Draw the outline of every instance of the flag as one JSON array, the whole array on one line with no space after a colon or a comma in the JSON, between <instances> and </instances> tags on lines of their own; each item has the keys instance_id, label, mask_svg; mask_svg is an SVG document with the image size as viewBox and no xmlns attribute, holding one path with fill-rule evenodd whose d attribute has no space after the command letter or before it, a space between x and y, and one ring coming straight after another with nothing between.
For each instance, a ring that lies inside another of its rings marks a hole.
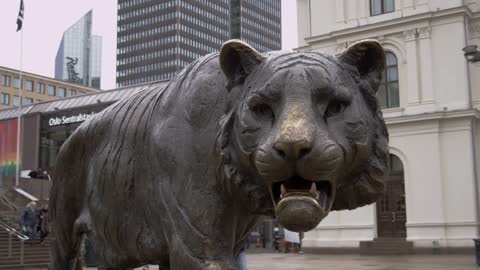
<instances>
[{"instance_id":1,"label":"flag","mask_svg":"<svg viewBox=\"0 0 480 270\"><path fill-rule=\"evenodd\" d=\"M17 20L17 32L21 30L23 22L24 14L24 4L23 0L21 0L20 7Z\"/></svg>"}]
</instances>

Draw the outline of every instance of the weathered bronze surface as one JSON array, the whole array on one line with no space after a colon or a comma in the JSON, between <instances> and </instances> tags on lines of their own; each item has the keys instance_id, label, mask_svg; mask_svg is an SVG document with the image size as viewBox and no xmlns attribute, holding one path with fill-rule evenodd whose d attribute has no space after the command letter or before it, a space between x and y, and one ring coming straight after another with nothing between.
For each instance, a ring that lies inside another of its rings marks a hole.
<instances>
[{"instance_id":1,"label":"weathered bronze surface","mask_svg":"<svg viewBox=\"0 0 480 270\"><path fill-rule=\"evenodd\" d=\"M55 179L51 192L50 211L55 239L52 244L51 270L81 269L78 249L84 234L93 242L100 269L125 269L149 263L160 265L160 269L234 269L233 262L247 236L261 216L276 216L282 225L293 231L307 231L312 229L332 210L352 209L374 202L383 191L382 177L387 166L388 134L375 96L385 64L384 50L376 41L364 41L355 44L336 57L315 52L275 52L260 54L245 43L233 40L225 43L219 54L210 54L192 63L166 85L153 91L145 91L115 104L80 126L64 145L59 154Z\"/></svg>"}]
</instances>

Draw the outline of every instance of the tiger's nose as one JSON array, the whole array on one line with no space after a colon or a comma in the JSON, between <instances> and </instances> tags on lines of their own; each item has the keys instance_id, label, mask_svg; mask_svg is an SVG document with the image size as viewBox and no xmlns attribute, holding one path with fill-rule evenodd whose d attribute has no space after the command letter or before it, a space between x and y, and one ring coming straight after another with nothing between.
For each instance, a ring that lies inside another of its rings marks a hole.
<instances>
[{"instance_id":1,"label":"tiger's nose","mask_svg":"<svg viewBox=\"0 0 480 270\"><path fill-rule=\"evenodd\" d=\"M302 158L310 153L312 149L312 142L309 140L301 140L292 142L286 141L280 141L275 143L273 147L278 156L280 156L282 159L294 161L298 160Z\"/></svg>"}]
</instances>

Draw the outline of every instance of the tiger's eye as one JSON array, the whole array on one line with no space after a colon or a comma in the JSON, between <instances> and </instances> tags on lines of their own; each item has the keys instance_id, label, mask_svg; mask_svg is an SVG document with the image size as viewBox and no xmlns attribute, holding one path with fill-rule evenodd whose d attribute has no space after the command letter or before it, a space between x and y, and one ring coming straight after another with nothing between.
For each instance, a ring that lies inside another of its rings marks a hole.
<instances>
[{"instance_id":1,"label":"tiger's eye","mask_svg":"<svg viewBox=\"0 0 480 270\"><path fill-rule=\"evenodd\" d=\"M334 101L330 102L325 112L325 117L329 117L334 116L340 114L345 110L346 106L346 104L342 102L338 101Z\"/></svg>"},{"instance_id":2,"label":"tiger's eye","mask_svg":"<svg viewBox=\"0 0 480 270\"><path fill-rule=\"evenodd\" d=\"M270 106L264 103L260 103L253 106L251 109L255 116L265 119L273 119L274 115L273 111Z\"/></svg>"}]
</instances>

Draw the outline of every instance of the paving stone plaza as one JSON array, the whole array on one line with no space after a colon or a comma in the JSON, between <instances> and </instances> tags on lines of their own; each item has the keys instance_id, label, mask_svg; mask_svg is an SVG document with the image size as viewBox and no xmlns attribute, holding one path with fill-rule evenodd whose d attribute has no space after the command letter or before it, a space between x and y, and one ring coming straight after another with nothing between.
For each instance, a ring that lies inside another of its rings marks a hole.
<instances>
[{"instance_id":1,"label":"paving stone plaza","mask_svg":"<svg viewBox=\"0 0 480 270\"><path fill-rule=\"evenodd\" d=\"M248 254L247 257L248 270L262 270L266 269L283 270L479 270L475 264L475 257L472 255L438 255L434 256L430 255L394 256L371 256L349 255L328 255L306 254L291 254L269 253L261 254ZM135 270L158 270L158 268L150 266L150 268L138 269ZM93 270L97 268L86 268L86 270Z\"/></svg>"},{"instance_id":2,"label":"paving stone plaza","mask_svg":"<svg viewBox=\"0 0 480 270\"><path fill-rule=\"evenodd\" d=\"M478 269L476 265L474 256L466 255L449 255L427 256L370 256L348 255L324 255L302 254L252 254L247 256L248 268L250 270L270 269L281 270L357 270L471 270Z\"/></svg>"}]
</instances>

